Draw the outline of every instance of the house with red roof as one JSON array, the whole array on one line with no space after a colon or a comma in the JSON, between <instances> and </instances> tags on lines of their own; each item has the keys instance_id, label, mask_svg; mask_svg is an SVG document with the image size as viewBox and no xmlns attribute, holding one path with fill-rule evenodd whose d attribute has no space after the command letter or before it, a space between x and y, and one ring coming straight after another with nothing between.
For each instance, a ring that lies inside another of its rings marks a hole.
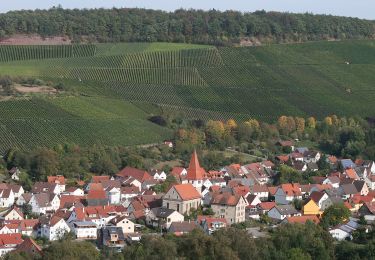
<instances>
[{"instance_id":1,"label":"house with red roof","mask_svg":"<svg viewBox=\"0 0 375 260\"><path fill-rule=\"evenodd\" d=\"M16 250L17 246L20 245L23 241L21 234L17 233L15 234L0 234L0 257L2 257L6 254L12 251Z\"/></svg>"},{"instance_id":2,"label":"house with red roof","mask_svg":"<svg viewBox=\"0 0 375 260\"><path fill-rule=\"evenodd\" d=\"M150 180L154 178L146 171L140 170L136 168L130 167L125 167L125 168L120 171L120 172L116 174L116 178L121 180L122 179L126 179L130 177L131 177L137 180L142 183L147 180Z\"/></svg>"},{"instance_id":3,"label":"house with red roof","mask_svg":"<svg viewBox=\"0 0 375 260\"><path fill-rule=\"evenodd\" d=\"M375 221L375 202L366 202L359 208L358 213L358 215L364 217L366 221L371 223Z\"/></svg>"},{"instance_id":4,"label":"house with red roof","mask_svg":"<svg viewBox=\"0 0 375 260\"><path fill-rule=\"evenodd\" d=\"M16 206L12 206L9 210L5 212L2 216L4 219L5 220L20 220L24 219L24 216L22 210Z\"/></svg>"},{"instance_id":5,"label":"house with red roof","mask_svg":"<svg viewBox=\"0 0 375 260\"><path fill-rule=\"evenodd\" d=\"M49 183L53 183L57 184L60 190L59 194L60 193L61 193L65 191L66 184L65 183L65 177L61 175L58 175L54 176L48 176L47 178L47 182Z\"/></svg>"},{"instance_id":6,"label":"house with red roof","mask_svg":"<svg viewBox=\"0 0 375 260\"><path fill-rule=\"evenodd\" d=\"M295 199L302 199L302 194L300 186L298 183L290 183L286 184L282 184L277 190L275 194L275 201L277 204L281 204L285 205L290 203Z\"/></svg>"},{"instance_id":7,"label":"house with red roof","mask_svg":"<svg viewBox=\"0 0 375 260\"><path fill-rule=\"evenodd\" d=\"M296 224L294 223L304 224L309 221L313 223L318 224L320 221L318 217L314 215L306 215L302 216L295 216L287 217L281 222L283 223Z\"/></svg>"},{"instance_id":8,"label":"house with red roof","mask_svg":"<svg viewBox=\"0 0 375 260\"><path fill-rule=\"evenodd\" d=\"M163 208L173 209L182 214L189 214L191 209L196 209L200 206L201 202L201 196L197 189L190 183L186 183L188 184L183 184L173 185L163 197Z\"/></svg>"},{"instance_id":9,"label":"house with red roof","mask_svg":"<svg viewBox=\"0 0 375 260\"><path fill-rule=\"evenodd\" d=\"M197 222L205 232L206 234L211 235L215 232L220 229L225 228L229 225L228 224L225 218L215 218L210 216L206 216L200 215L201 216L197 216Z\"/></svg>"},{"instance_id":10,"label":"house with red roof","mask_svg":"<svg viewBox=\"0 0 375 260\"><path fill-rule=\"evenodd\" d=\"M32 238L28 237L26 237L22 243L17 246L15 251L12 252L19 253L24 253L22 254L33 256L34 258L38 258L42 257L43 253L42 254L42 249Z\"/></svg>"},{"instance_id":11,"label":"house with red roof","mask_svg":"<svg viewBox=\"0 0 375 260\"><path fill-rule=\"evenodd\" d=\"M106 191L102 190L90 190L87 195L86 197L86 201L88 206L102 206L109 205L109 200Z\"/></svg>"}]
</instances>

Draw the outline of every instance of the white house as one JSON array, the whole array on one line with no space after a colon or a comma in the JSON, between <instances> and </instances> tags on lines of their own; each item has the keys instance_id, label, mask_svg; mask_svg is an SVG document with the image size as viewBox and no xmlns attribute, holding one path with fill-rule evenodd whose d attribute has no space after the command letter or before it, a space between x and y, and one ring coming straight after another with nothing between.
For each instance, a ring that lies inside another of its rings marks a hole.
<instances>
[{"instance_id":1,"label":"white house","mask_svg":"<svg viewBox=\"0 0 375 260\"><path fill-rule=\"evenodd\" d=\"M91 221L74 221L71 226L72 226L72 230L76 236L77 239L97 239L97 227L95 223Z\"/></svg>"},{"instance_id":2,"label":"white house","mask_svg":"<svg viewBox=\"0 0 375 260\"><path fill-rule=\"evenodd\" d=\"M154 180L161 181L165 181L167 177L166 173L164 171L160 172L157 170L152 170L150 173Z\"/></svg>"},{"instance_id":3,"label":"white house","mask_svg":"<svg viewBox=\"0 0 375 260\"><path fill-rule=\"evenodd\" d=\"M70 231L70 229L68 225L63 218L57 217L58 216L53 216L49 221L45 223L41 223L41 236L46 238L51 241L57 240L63 237L65 233L71 232Z\"/></svg>"},{"instance_id":4,"label":"white house","mask_svg":"<svg viewBox=\"0 0 375 260\"><path fill-rule=\"evenodd\" d=\"M350 219L347 223L339 225L330 229L329 228L329 232L332 236L334 238L338 240L342 240L347 239L347 238L352 239L352 232L356 230L359 226L356 220L352 219Z\"/></svg>"},{"instance_id":5,"label":"white house","mask_svg":"<svg viewBox=\"0 0 375 260\"><path fill-rule=\"evenodd\" d=\"M21 209L16 207L13 207L7 211L2 217L5 219L3 220L23 220L24 218L24 216Z\"/></svg>"},{"instance_id":6,"label":"white house","mask_svg":"<svg viewBox=\"0 0 375 260\"><path fill-rule=\"evenodd\" d=\"M146 224L155 228L157 228L161 226L162 228L169 229L170 225L174 222L183 222L184 220L184 216L180 213L175 210L159 207L158 208L154 208L150 210L146 216Z\"/></svg>"},{"instance_id":7,"label":"white house","mask_svg":"<svg viewBox=\"0 0 375 260\"><path fill-rule=\"evenodd\" d=\"M84 194L84 190L80 188L76 187L69 187L69 188L65 190L64 194L69 195L79 196L83 196Z\"/></svg>"},{"instance_id":8,"label":"white house","mask_svg":"<svg viewBox=\"0 0 375 260\"><path fill-rule=\"evenodd\" d=\"M11 174L11 179L17 181L19 181L21 172L18 168L19 167L14 167L10 170L9 171L10 176Z\"/></svg>"},{"instance_id":9,"label":"white house","mask_svg":"<svg viewBox=\"0 0 375 260\"><path fill-rule=\"evenodd\" d=\"M40 193L36 194L33 194L31 198L29 203L32 207L32 212L38 214L44 214L48 211L55 211L59 208L60 204L60 201L59 197L55 194L49 193L51 194L45 193Z\"/></svg>"},{"instance_id":10,"label":"white house","mask_svg":"<svg viewBox=\"0 0 375 260\"><path fill-rule=\"evenodd\" d=\"M110 220L109 225L112 225L117 227L121 227L124 234L133 233L134 233L135 225L132 221L131 221L124 215L120 215L115 217Z\"/></svg>"},{"instance_id":11,"label":"white house","mask_svg":"<svg viewBox=\"0 0 375 260\"><path fill-rule=\"evenodd\" d=\"M15 197L13 191L10 189L1 189L0 192L0 207L9 207L13 205L15 201Z\"/></svg>"},{"instance_id":12,"label":"white house","mask_svg":"<svg viewBox=\"0 0 375 260\"><path fill-rule=\"evenodd\" d=\"M110 204L120 204L121 198L121 189L116 187L108 187L106 190L106 191L108 198Z\"/></svg>"}]
</instances>

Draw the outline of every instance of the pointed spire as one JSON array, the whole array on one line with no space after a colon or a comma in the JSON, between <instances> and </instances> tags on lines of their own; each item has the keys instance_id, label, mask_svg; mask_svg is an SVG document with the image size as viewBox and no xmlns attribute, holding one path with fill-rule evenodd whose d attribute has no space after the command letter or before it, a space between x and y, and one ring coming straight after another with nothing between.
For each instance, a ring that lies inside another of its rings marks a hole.
<instances>
[{"instance_id":1,"label":"pointed spire","mask_svg":"<svg viewBox=\"0 0 375 260\"><path fill-rule=\"evenodd\" d=\"M203 177L204 169L200 167L200 165L196 151L195 149L192 155L187 173L187 180L203 180Z\"/></svg>"}]
</instances>

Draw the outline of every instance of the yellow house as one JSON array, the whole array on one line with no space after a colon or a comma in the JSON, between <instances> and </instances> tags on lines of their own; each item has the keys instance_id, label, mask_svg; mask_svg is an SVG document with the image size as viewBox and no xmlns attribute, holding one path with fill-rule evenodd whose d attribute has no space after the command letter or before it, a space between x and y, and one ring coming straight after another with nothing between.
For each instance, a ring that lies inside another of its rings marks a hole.
<instances>
[{"instance_id":1,"label":"yellow house","mask_svg":"<svg viewBox=\"0 0 375 260\"><path fill-rule=\"evenodd\" d=\"M323 212L321 212L319 207L312 199L308 199L306 203L305 204L302 209L303 213L303 215L319 215Z\"/></svg>"}]
</instances>

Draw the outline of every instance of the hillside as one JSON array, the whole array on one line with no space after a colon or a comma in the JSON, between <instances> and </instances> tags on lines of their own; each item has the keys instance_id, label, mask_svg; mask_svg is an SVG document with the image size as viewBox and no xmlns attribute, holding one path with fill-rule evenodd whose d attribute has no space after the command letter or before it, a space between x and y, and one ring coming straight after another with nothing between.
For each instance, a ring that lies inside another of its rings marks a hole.
<instances>
[{"instance_id":1,"label":"hillside","mask_svg":"<svg viewBox=\"0 0 375 260\"><path fill-rule=\"evenodd\" d=\"M0 102L0 121L2 150L15 144L20 147L39 145L51 145L63 142L73 142L90 145L96 143L131 145L161 141L169 136L170 132L147 121L147 117L152 114L168 114L179 115L189 118L214 119L247 119L251 117L271 122L281 115L315 116L321 118L329 114L373 116L375 111L372 104L375 99L374 85L375 77L375 41L358 41L326 42L239 48L233 47L219 48L203 45L148 43L128 43L88 45L40 46L0 46L0 75L29 76L63 83L80 96L33 97L26 100L20 99Z\"/></svg>"}]
</instances>

